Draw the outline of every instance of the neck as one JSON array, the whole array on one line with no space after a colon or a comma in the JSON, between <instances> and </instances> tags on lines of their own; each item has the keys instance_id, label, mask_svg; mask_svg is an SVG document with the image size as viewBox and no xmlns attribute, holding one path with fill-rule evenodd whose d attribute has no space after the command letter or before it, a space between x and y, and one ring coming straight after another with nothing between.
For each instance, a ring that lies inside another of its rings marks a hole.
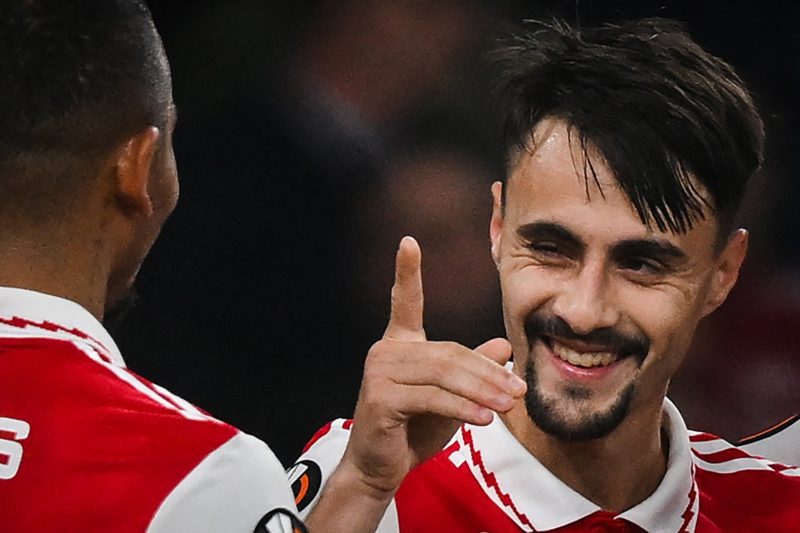
<instances>
[{"instance_id":1,"label":"neck","mask_svg":"<svg viewBox=\"0 0 800 533\"><path fill-rule=\"evenodd\" d=\"M101 239L87 239L85 234L62 226L54 226L32 230L26 235L14 231L0 234L0 247L3 251L3 259L0 263L0 286L22 288L62 297L80 304L96 317L102 319L106 298L109 264L104 258L105 245ZM75 239L74 235L80 235L82 239Z\"/></svg>"},{"instance_id":2,"label":"neck","mask_svg":"<svg viewBox=\"0 0 800 533\"><path fill-rule=\"evenodd\" d=\"M663 437L661 408L660 404L649 410L640 405L639 412L632 413L610 434L603 438L582 442L564 442L544 432L532 422L522 401L502 417L511 432L536 459L568 486L605 510L618 513L627 510L643 501L655 491L667 470L668 440Z\"/></svg>"}]
</instances>

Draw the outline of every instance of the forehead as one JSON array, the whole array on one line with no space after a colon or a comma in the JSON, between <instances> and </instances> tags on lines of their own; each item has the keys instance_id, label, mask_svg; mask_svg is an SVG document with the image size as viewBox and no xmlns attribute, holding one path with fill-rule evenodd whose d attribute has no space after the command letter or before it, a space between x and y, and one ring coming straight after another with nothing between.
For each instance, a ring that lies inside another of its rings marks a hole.
<instances>
[{"instance_id":1,"label":"forehead","mask_svg":"<svg viewBox=\"0 0 800 533\"><path fill-rule=\"evenodd\" d=\"M602 156L591 147L584 151L578 139L565 122L555 119L546 119L538 125L532 136L531 149L518 153L510 169L506 193L505 216L513 224L522 224L542 220L559 223L579 234L584 233L588 235L601 234L610 238L641 238L654 236L677 244L690 238L711 246L715 239L716 219L710 211L685 234L675 234L661 231L644 223L616 180L613 172L605 162Z\"/></svg>"}]
</instances>

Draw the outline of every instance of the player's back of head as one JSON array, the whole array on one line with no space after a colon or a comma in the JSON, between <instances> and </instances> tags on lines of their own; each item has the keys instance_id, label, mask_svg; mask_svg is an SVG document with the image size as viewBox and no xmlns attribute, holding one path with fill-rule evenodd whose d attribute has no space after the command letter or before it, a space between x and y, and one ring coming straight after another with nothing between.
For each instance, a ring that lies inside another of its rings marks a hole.
<instances>
[{"instance_id":1,"label":"player's back of head","mask_svg":"<svg viewBox=\"0 0 800 533\"><path fill-rule=\"evenodd\" d=\"M35 221L39 218L57 216L92 176L98 164L111 148L149 125L164 127L171 98L170 76L162 45L146 5L140 0L4 0L0 5L0 218Z\"/></svg>"},{"instance_id":2,"label":"player's back of head","mask_svg":"<svg viewBox=\"0 0 800 533\"><path fill-rule=\"evenodd\" d=\"M516 36L492 55L500 71L496 88L501 103L506 135L506 149L510 162L530 144L530 134L538 123L548 116L566 121L582 149L596 149L616 175L616 179L644 222L650 223L662 230L685 232L703 214L706 203L694 180L710 194L709 203L720 225L720 241L724 242L743 197L747 181L763 161L763 123L743 82L730 65L699 47L677 21L654 18L583 29L574 28L564 22L540 23L536 29ZM592 179L591 160L575 162L587 172L587 179Z\"/></svg>"}]
</instances>

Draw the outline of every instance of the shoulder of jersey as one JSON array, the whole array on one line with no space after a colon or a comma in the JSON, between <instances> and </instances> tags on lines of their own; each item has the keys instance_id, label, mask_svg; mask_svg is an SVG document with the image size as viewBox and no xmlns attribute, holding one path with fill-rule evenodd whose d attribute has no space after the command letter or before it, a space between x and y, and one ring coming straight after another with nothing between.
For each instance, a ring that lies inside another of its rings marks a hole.
<instances>
[{"instance_id":1,"label":"shoulder of jersey","mask_svg":"<svg viewBox=\"0 0 800 533\"><path fill-rule=\"evenodd\" d=\"M350 419L338 419L326 424L315 433L305 446L301 456L298 460L287 472L298 510L304 518L315 502L322 488L333 471L339 463L344 453L353 423Z\"/></svg>"},{"instance_id":2,"label":"shoulder of jersey","mask_svg":"<svg viewBox=\"0 0 800 533\"><path fill-rule=\"evenodd\" d=\"M92 348L68 341L44 338L20 339L5 339L0 339L0 349L4 354L3 371L5 375L25 377L28 389L35 387L38 397L64 395L63 401L79 403L96 400L96 405L108 405L110 412L116 407L119 416L129 416L135 413L154 415L158 414L229 427L180 397L124 367L113 363L110 359ZM124 405L124 411L119 411L120 404Z\"/></svg>"},{"instance_id":3,"label":"shoulder of jersey","mask_svg":"<svg viewBox=\"0 0 800 533\"><path fill-rule=\"evenodd\" d=\"M711 434L690 432L696 486L702 498L701 513L722 531L769 531L782 532L797 531L796 527L800 522L800 508L797 504L800 499L800 469L748 453L747 451Z\"/></svg>"},{"instance_id":4,"label":"shoulder of jersey","mask_svg":"<svg viewBox=\"0 0 800 533\"><path fill-rule=\"evenodd\" d=\"M182 398L99 355L91 349L74 342L49 339L27 339L23 342L11 343L4 339L0 346L4 356L0 360L0 371L5 378L0 398L4 406L30 425L29 446L39 443L47 450L58 450L68 462L93 461L93 457L105 457L111 449L118 451L115 461L122 457L136 457L147 464L161 464L170 457L187 468L238 433L237 429L213 418Z\"/></svg>"},{"instance_id":5,"label":"shoulder of jersey","mask_svg":"<svg viewBox=\"0 0 800 533\"><path fill-rule=\"evenodd\" d=\"M28 432L19 445L25 449L14 480L14 496L22 507L25 521L43 530L51 526L44 521L58 510L64 530L76 530L77 525L126 510L120 518L131 528L141 530L166 495L207 456L237 434L238 430L214 419L190 403L113 362L100 351L80 342L48 338L1 338L0 343L0 373L3 377L0 398L4 416L25 422ZM125 495L136 495L137 506L122 507ZM93 501L94 513L88 513L84 501ZM83 531L98 530L87 525Z\"/></svg>"},{"instance_id":6,"label":"shoulder of jersey","mask_svg":"<svg viewBox=\"0 0 800 533\"><path fill-rule=\"evenodd\" d=\"M800 466L800 414L796 414L764 430L739 441L738 445L749 453L787 464Z\"/></svg>"},{"instance_id":7,"label":"shoulder of jersey","mask_svg":"<svg viewBox=\"0 0 800 533\"><path fill-rule=\"evenodd\" d=\"M782 463L769 458L753 454L748 450L732 444L724 439L708 433L690 432L690 440L694 464L699 472L726 475L749 473L770 477L777 479L791 479L800 486L800 469L792 465Z\"/></svg>"}]
</instances>

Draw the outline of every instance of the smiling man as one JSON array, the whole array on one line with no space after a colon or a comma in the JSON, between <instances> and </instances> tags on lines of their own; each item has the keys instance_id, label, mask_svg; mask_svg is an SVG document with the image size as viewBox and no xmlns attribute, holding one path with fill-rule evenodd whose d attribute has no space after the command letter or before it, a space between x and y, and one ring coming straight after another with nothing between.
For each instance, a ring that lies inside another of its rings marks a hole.
<instances>
[{"instance_id":1,"label":"smiling man","mask_svg":"<svg viewBox=\"0 0 800 533\"><path fill-rule=\"evenodd\" d=\"M665 398L669 382L683 360L699 321L723 303L736 280L747 249L748 234L733 223L747 183L762 161L763 126L750 96L731 66L697 46L677 23L658 18L578 31L558 23L521 36L497 52L499 91L505 105L507 179L492 186L491 250L501 281L506 332L513 351L513 371L528 383L525 395L495 415L487 427L465 422L442 452L413 471L397 490L380 531L644 531L662 533L692 531L795 531L800 523L800 470L751 456L715 436L688 431L677 409ZM336 421L312 442L300 462L303 471L318 468L323 481L342 453L349 454L348 423ZM419 354L434 349L423 337L410 340ZM300 506L313 505L316 493L305 492Z\"/></svg>"}]
</instances>

